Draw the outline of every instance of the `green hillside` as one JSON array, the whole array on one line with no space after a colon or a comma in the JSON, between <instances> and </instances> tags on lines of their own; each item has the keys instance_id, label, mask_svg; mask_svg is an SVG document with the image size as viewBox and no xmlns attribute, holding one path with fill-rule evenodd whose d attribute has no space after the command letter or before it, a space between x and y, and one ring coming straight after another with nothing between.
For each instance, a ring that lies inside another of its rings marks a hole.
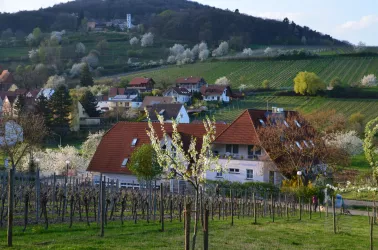
<instances>
[{"instance_id":1,"label":"green hillside","mask_svg":"<svg viewBox=\"0 0 378 250\"><path fill-rule=\"evenodd\" d=\"M164 69L129 75L125 78L130 79L137 76L146 76L154 78L156 82L164 81L173 83L175 78L182 76L201 76L205 78L208 83L214 83L217 78L224 76L230 79L233 88L237 88L241 84L245 84L249 87L260 87L263 80L268 79L272 88L283 88L292 87L293 83L293 79L298 72L303 71L309 71L317 73L326 83L335 77L340 77L345 84L349 84L359 81L364 75L372 73L378 75L378 58L358 57L333 57L331 58L323 58L303 60L296 60L280 61L276 60L266 61L224 61L199 63L181 66L174 66Z\"/></svg>"},{"instance_id":2,"label":"green hillside","mask_svg":"<svg viewBox=\"0 0 378 250\"><path fill-rule=\"evenodd\" d=\"M309 97L295 97L259 96L255 96L239 101L235 101L227 107L218 110L210 111L210 114L215 116L216 120L229 122L234 120L244 110L248 108L262 109L266 109L267 105L271 108L273 106L283 108L286 110L301 110L305 112L312 112L310 111L333 109L343 114L347 117L354 113L359 112L366 116L365 117L364 123L378 116L378 110L375 108L378 107L378 100L362 99L339 99L331 98Z\"/></svg>"}]
</instances>

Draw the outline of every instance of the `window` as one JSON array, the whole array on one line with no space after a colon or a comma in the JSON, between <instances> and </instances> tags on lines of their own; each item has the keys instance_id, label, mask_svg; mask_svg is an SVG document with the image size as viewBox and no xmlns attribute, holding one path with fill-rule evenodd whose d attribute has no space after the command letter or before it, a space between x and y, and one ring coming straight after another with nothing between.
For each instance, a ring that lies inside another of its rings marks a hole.
<instances>
[{"instance_id":1,"label":"window","mask_svg":"<svg viewBox=\"0 0 378 250\"><path fill-rule=\"evenodd\" d=\"M239 145L227 144L226 145L226 153L238 154L239 152Z\"/></svg>"},{"instance_id":2,"label":"window","mask_svg":"<svg viewBox=\"0 0 378 250\"><path fill-rule=\"evenodd\" d=\"M296 120L294 120L295 123L298 128L302 128L301 127L300 123Z\"/></svg>"},{"instance_id":3,"label":"window","mask_svg":"<svg viewBox=\"0 0 378 250\"><path fill-rule=\"evenodd\" d=\"M302 150L302 147L298 141L295 141L296 146L301 150Z\"/></svg>"},{"instance_id":4,"label":"window","mask_svg":"<svg viewBox=\"0 0 378 250\"><path fill-rule=\"evenodd\" d=\"M135 137L132 141L131 146L135 147L138 139L136 138Z\"/></svg>"},{"instance_id":5,"label":"window","mask_svg":"<svg viewBox=\"0 0 378 250\"><path fill-rule=\"evenodd\" d=\"M261 119L259 119L260 124L265 127L265 122Z\"/></svg>"},{"instance_id":6,"label":"window","mask_svg":"<svg viewBox=\"0 0 378 250\"><path fill-rule=\"evenodd\" d=\"M289 128L289 124L284 120L283 122L286 127Z\"/></svg>"},{"instance_id":7,"label":"window","mask_svg":"<svg viewBox=\"0 0 378 250\"><path fill-rule=\"evenodd\" d=\"M216 178L223 178L223 174L222 171L217 171L216 174Z\"/></svg>"},{"instance_id":8,"label":"window","mask_svg":"<svg viewBox=\"0 0 378 250\"><path fill-rule=\"evenodd\" d=\"M239 174L240 173L240 169L234 168L229 168L229 173L232 174Z\"/></svg>"},{"instance_id":9,"label":"window","mask_svg":"<svg viewBox=\"0 0 378 250\"><path fill-rule=\"evenodd\" d=\"M251 169L247 169L246 171L247 175L247 179L253 179L253 170Z\"/></svg>"},{"instance_id":10,"label":"window","mask_svg":"<svg viewBox=\"0 0 378 250\"><path fill-rule=\"evenodd\" d=\"M165 109L162 109L159 113L159 115L162 115L165 111Z\"/></svg>"},{"instance_id":11,"label":"window","mask_svg":"<svg viewBox=\"0 0 378 250\"><path fill-rule=\"evenodd\" d=\"M127 161L128 163L128 158L125 158L122 163L121 167L124 167L122 168L126 167Z\"/></svg>"},{"instance_id":12,"label":"window","mask_svg":"<svg viewBox=\"0 0 378 250\"><path fill-rule=\"evenodd\" d=\"M254 145L248 145L248 158L251 159L257 159L257 156L260 156L262 152L262 151L261 147Z\"/></svg>"},{"instance_id":13,"label":"window","mask_svg":"<svg viewBox=\"0 0 378 250\"><path fill-rule=\"evenodd\" d=\"M238 149L239 147L238 146L240 145L233 145L233 154L238 154L239 153Z\"/></svg>"}]
</instances>

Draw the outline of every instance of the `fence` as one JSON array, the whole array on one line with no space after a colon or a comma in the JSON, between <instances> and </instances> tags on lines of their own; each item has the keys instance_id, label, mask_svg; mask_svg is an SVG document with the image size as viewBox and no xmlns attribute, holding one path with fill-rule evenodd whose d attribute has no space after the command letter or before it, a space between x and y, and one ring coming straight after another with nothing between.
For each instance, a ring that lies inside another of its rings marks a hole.
<instances>
[{"instance_id":1,"label":"fence","mask_svg":"<svg viewBox=\"0 0 378 250\"><path fill-rule=\"evenodd\" d=\"M190 220L197 212L204 228L204 238L208 237L208 227L209 221L231 219L231 224L234 225L234 218L251 218L255 224L262 218L269 218L273 222L278 219L310 219L314 216L325 217L325 228L336 233L345 225L346 217L336 211L334 203L330 206L326 203L323 213L313 211L311 199L288 193L282 193L277 190L261 189L255 189L237 190L207 186L199 192L199 209L195 210L193 206L195 199L193 189L181 189L181 192L171 192L178 189L170 188L169 183L162 183L157 189L155 185L145 185L137 189L121 188L118 180L109 180L101 177L101 181L97 184L88 177L73 177L53 175L49 177L40 177L39 172L34 174L14 173L13 190L14 190L13 225L23 226L24 232L30 224L42 224L47 231L50 224L68 222L71 228L74 222L97 223L101 225L101 235L103 236L108 221L119 221L123 224L127 220L135 223L139 220L150 222L159 220L161 224L161 230L164 230L164 221L180 220L185 222L185 240L190 230ZM11 189L7 188L10 173L2 172L0 176L0 228L4 227L9 216L9 201L8 193ZM376 222L376 209L374 208L372 215Z\"/></svg>"}]
</instances>

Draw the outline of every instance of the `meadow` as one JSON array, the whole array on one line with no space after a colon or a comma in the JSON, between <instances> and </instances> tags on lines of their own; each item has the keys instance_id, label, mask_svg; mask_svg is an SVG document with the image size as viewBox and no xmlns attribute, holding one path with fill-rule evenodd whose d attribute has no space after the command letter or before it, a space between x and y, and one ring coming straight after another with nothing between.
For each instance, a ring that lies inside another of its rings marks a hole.
<instances>
[{"instance_id":1,"label":"meadow","mask_svg":"<svg viewBox=\"0 0 378 250\"><path fill-rule=\"evenodd\" d=\"M369 227L367 216L337 216L337 234L333 234L331 213L328 218L323 214L313 214L312 219L306 213L300 222L297 217L292 217L288 220L284 218L276 218L275 223L268 217L258 219L258 224L253 224L253 218L247 217L233 220L235 225L231 227L230 218L223 220L214 219L209 221L209 249L301 249L369 249ZM24 232L21 227L14 228L14 249L180 249L184 248L183 223L175 220L171 222L166 222L165 231L159 232L159 223L140 221L136 224L131 221L127 222L122 226L120 222L109 222L106 228L104 237L99 236L100 227L94 223L89 227L84 223L76 223L69 229L67 224L61 224L51 225L48 231L40 225L33 225ZM6 248L6 231L3 227L0 231L0 248ZM203 239L201 229L197 239L197 249L203 249ZM378 235L374 233L374 242L378 241Z\"/></svg>"}]
</instances>

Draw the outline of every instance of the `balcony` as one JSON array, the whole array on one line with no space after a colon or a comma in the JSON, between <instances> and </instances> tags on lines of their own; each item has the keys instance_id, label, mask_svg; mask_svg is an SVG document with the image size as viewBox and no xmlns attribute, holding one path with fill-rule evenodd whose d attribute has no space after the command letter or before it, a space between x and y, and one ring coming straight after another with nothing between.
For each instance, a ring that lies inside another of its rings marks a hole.
<instances>
[{"instance_id":1,"label":"balcony","mask_svg":"<svg viewBox=\"0 0 378 250\"><path fill-rule=\"evenodd\" d=\"M254 155L236 154L228 153L224 154L220 154L215 151L214 154L214 155L219 156L219 159L223 159L238 160L255 161L259 161L261 156L262 155Z\"/></svg>"}]
</instances>

